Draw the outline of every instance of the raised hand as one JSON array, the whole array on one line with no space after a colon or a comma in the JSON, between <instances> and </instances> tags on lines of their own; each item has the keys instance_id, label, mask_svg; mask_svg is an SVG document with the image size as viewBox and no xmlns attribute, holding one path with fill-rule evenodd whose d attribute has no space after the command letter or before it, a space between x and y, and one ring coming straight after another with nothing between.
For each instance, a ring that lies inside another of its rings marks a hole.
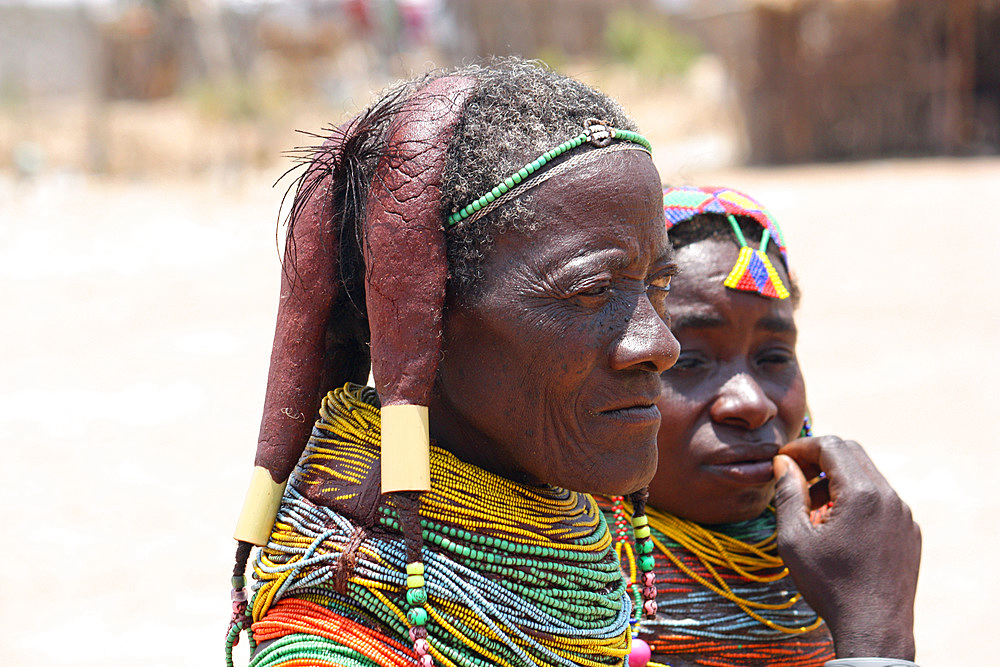
<instances>
[{"instance_id":1,"label":"raised hand","mask_svg":"<svg viewBox=\"0 0 1000 667\"><path fill-rule=\"evenodd\" d=\"M803 597L825 619L833 637L838 657L878 656L913 660L915 649L913 635L913 607L921 554L921 535L908 506L900 499L858 443L831 436L800 438L784 446L774 461L777 481L775 500L778 523L778 549ZM806 481L816 477L825 472L825 480L810 489ZM810 511L823 508L811 517Z\"/></svg>"}]
</instances>

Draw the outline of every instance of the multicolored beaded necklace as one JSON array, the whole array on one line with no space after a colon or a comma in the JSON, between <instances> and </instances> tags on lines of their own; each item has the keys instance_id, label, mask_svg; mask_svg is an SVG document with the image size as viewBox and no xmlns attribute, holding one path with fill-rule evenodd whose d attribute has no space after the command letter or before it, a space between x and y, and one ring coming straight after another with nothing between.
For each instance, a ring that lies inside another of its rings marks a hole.
<instances>
[{"instance_id":1,"label":"multicolored beaded necklace","mask_svg":"<svg viewBox=\"0 0 1000 667\"><path fill-rule=\"evenodd\" d=\"M349 385L326 396L313 435L286 491L270 541L255 561L256 590L250 603L253 639L267 643L252 658L253 667L307 664L488 666L541 665L621 665L629 652L632 607L606 521L591 496L553 487L533 487L516 483L465 463L435 446L431 454L432 491L421 494L419 520L424 542L418 569L406 554L398 512L386 495L379 502L370 528L338 511L311 503L301 492L309 484L322 484L344 490L337 500L349 505L379 462L379 413L372 389Z\"/></svg>"},{"instance_id":2,"label":"multicolored beaded necklace","mask_svg":"<svg viewBox=\"0 0 1000 667\"><path fill-rule=\"evenodd\" d=\"M671 655L682 661L719 667L756 664L791 666L819 665L833 657L832 644L821 620L801 598L776 550L776 521L772 510L753 520L708 528L649 507L645 508L654 547L654 572L659 589L657 618L640 622L636 632L648 642L655 658L670 659ZM626 575L634 582L637 572L628 529L631 507L620 496L602 505L611 518L616 543ZM629 588L635 597L636 583Z\"/></svg>"}]
</instances>

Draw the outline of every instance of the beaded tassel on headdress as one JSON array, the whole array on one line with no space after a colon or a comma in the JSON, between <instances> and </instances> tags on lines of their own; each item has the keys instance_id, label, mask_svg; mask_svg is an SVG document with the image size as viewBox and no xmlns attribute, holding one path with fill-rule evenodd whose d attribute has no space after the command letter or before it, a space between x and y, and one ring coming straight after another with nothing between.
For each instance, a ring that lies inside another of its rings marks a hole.
<instances>
[{"instance_id":1,"label":"beaded tassel on headdress","mask_svg":"<svg viewBox=\"0 0 1000 667\"><path fill-rule=\"evenodd\" d=\"M745 194L726 188L671 187L664 190L664 210L668 229L699 214L714 213L726 216L740 245L740 249L736 263L724 282L725 287L738 290L755 292L763 296L781 299L788 298L789 293L766 253L768 244L772 241L776 244L787 267L787 254L781 231L771 215L757 202ZM759 223L763 229L760 247L756 250L750 248L735 217L737 215L748 217Z\"/></svg>"},{"instance_id":2,"label":"beaded tassel on headdress","mask_svg":"<svg viewBox=\"0 0 1000 667\"><path fill-rule=\"evenodd\" d=\"M760 247L757 251L750 248L735 218L731 213L726 216L741 246L736 263L724 283L725 287L745 291L753 291L763 296L781 299L788 298L789 294L766 254L766 249L769 238L769 230L765 228Z\"/></svg>"}]
</instances>

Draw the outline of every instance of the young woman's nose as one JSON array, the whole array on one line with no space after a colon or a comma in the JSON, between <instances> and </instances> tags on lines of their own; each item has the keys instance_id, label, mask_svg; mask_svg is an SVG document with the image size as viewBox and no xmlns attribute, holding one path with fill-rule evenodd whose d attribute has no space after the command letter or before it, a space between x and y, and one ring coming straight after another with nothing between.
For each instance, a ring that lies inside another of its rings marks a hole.
<instances>
[{"instance_id":1,"label":"young woman's nose","mask_svg":"<svg viewBox=\"0 0 1000 667\"><path fill-rule=\"evenodd\" d=\"M710 409L713 421L720 423L752 430L762 427L777 415L777 406L749 372L741 371L733 374L721 387Z\"/></svg>"},{"instance_id":2,"label":"young woman's nose","mask_svg":"<svg viewBox=\"0 0 1000 667\"><path fill-rule=\"evenodd\" d=\"M625 323L624 331L612 344L609 352L611 367L616 370L624 370L632 368L640 368L660 373L664 372L674 365L680 352L680 345L647 297L643 296L638 301L635 308Z\"/></svg>"}]
</instances>

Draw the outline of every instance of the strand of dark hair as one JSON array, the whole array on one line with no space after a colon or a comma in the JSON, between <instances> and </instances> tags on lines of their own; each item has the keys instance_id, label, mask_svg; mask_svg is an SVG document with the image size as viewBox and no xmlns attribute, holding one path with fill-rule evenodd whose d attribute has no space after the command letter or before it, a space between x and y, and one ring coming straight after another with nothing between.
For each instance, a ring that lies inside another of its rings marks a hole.
<instances>
[{"instance_id":1,"label":"strand of dark hair","mask_svg":"<svg viewBox=\"0 0 1000 667\"><path fill-rule=\"evenodd\" d=\"M406 549L407 563L420 562L423 545L422 528L420 524L419 510L420 506L420 492L397 492L390 495L397 511Z\"/></svg>"},{"instance_id":2,"label":"strand of dark hair","mask_svg":"<svg viewBox=\"0 0 1000 667\"><path fill-rule=\"evenodd\" d=\"M249 542L238 540L235 558L235 562L233 572L233 577L245 576L246 569L252 549L253 545Z\"/></svg>"},{"instance_id":3,"label":"strand of dark hair","mask_svg":"<svg viewBox=\"0 0 1000 667\"><path fill-rule=\"evenodd\" d=\"M629 494L629 499L633 507L633 517L639 517L644 516L646 511L646 506L649 496L649 491L647 486L637 491Z\"/></svg>"}]
</instances>

